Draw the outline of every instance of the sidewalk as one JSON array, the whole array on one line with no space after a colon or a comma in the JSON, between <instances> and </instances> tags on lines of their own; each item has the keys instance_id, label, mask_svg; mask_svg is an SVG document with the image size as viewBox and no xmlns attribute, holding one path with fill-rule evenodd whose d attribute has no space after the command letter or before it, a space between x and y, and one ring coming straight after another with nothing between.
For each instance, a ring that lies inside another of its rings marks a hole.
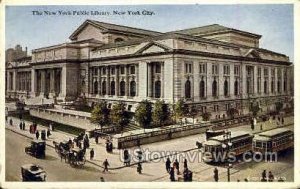
<instances>
[{"instance_id":1,"label":"sidewalk","mask_svg":"<svg viewBox=\"0 0 300 189\"><path fill-rule=\"evenodd\" d=\"M175 152L180 153L196 149L196 140L201 142L205 140L205 134L198 134L180 138L143 145L141 147L143 151L154 152ZM125 167L121 159L123 155L122 150L114 149L112 153L106 152L105 144L105 140L99 138L99 142L97 145L93 137L90 141L90 148L86 152L86 157L87 161L95 165L102 167L102 163L107 158L110 164L110 169L119 169ZM46 140L46 144L51 147L54 147L53 141L62 142L60 141L72 139L76 136L68 133L61 132L56 130L51 132L52 135ZM34 138L36 134L29 134L29 127L32 123L25 120L26 127L25 131L19 129L19 119L13 117L13 126L9 126L6 122L6 128L22 135L29 138ZM250 133L255 133L260 132L260 124L259 122L253 132L250 127L250 125L246 125L230 128L231 131L235 131L240 130L246 131ZM272 123L268 122L263 123L263 130L269 130L278 127ZM286 117L285 120L285 125L293 124L294 117ZM89 154L92 147L95 151L95 155L93 160L89 160ZM37 131L49 128L38 124ZM131 152L138 148L136 147L127 149ZM162 158L165 156L160 153L161 157L155 157L155 159ZM9 116L8 120L11 118ZM148 161L150 160L146 158Z\"/></svg>"}]
</instances>

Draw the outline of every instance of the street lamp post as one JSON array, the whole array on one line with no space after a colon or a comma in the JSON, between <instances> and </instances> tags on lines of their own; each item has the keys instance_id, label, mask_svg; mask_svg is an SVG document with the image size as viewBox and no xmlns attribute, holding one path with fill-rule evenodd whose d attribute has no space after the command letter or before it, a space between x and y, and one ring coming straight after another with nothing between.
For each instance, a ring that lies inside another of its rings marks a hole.
<instances>
[{"instance_id":1,"label":"street lamp post","mask_svg":"<svg viewBox=\"0 0 300 189\"><path fill-rule=\"evenodd\" d=\"M229 164L228 158L228 154L230 151L231 145L232 147L231 138L231 133L230 131L226 131L224 135L223 134L224 142L222 145L222 149L223 148L226 154L226 161L228 162L227 169L227 179L229 183L230 181L230 168L232 168L232 164L230 162Z\"/></svg>"}]
</instances>

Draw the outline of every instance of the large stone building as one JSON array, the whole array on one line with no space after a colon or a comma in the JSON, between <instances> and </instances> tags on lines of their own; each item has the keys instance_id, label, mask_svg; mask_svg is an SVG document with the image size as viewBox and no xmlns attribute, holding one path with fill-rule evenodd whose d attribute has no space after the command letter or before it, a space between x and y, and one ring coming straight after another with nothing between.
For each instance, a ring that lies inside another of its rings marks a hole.
<instances>
[{"instance_id":1,"label":"large stone building","mask_svg":"<svg viewBox=\"0 0 300 189\"><path fill-rule=\"evenodd\" d=\"M128 110L134 111L136 103L146 99L153 101L160 98L171 104L183 98L187 104L195 104L203 112L211 112L214 118L226 117L226 112L231 106L239 109L240 113L246 113L250 103L258 102L264 111L274 109L274 102L279 101L287 102L292 95L292 82L293 78L289 77L293 70L289 58L285 55L260 48L259 43L260 35L225 27L217 24L194 28L163 33L91 20L87 20L70 35L70 42L32 50L32 59L21 62L10 62L6 69L7 75L7 96L15 95L19 97L42 98L51 98L55 97L59 100L73 100L80 96L84 96L90 101L96 102L102 99L108 100L110 107L113 102L122 101L126 103Z\"/></svg>"}]
</instances>

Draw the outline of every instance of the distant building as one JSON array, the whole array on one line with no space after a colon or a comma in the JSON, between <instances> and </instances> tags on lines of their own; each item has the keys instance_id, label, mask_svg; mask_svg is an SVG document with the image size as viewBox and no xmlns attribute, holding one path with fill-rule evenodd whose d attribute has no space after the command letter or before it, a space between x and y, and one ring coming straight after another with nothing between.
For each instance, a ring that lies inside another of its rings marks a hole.
<instances>
[{"instance_id":1,"label":"distant building","mask_svg":"<svg viewBox=\"0 0 300 189\"><path fill-rule=\"evenodd\" d=\"M13 62L17 60L22 58L27 57L27 47L25 47L25 51L22 50L22 46L20 46L19 44L14 47L16 48L10 48L6 50L6 53L5 62Z\"/></svg>"},{"instance_id":2,"label":"distant building","mask_svg":"<svg viewBox=\"0 0 300 189\"><path fill-rule=\"evenodd\" d=\"M274 111L274 103L278 101L286 102L289 97L293 95L292 71L291 63L286 55L267 50L259 47L260 35L222 26L217 24L165 33L89 20L78 27L70 37L71 42L32 50L32 59L17 63L13 62L6 68L7 78L7 86L6 95L26 95L33 98L38 97L56 98L60 100L73 100L80 96L85 96L89 102L97 102L101 100L107 100L110 107L114 103L120 101L126 103L128 111L134 111L137 103L146 99L153 102L159 98L170 104L176 103L180 99L184 99L187 104L196 106L202 112L212 112L212 119L227 118L226 111L230 108L236 108L240 113L247 114L249 107L254 102L259 103L263 111Z\"/></svg>"}]
</instances>

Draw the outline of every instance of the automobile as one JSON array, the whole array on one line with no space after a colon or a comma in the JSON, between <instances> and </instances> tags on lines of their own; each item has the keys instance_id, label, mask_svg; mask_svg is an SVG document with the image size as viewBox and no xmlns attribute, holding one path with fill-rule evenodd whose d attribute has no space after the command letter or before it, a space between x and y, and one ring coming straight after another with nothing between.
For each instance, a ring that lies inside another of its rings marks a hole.
<instances>
[{"instance_id":1,"label":"automobile","mask_svg":"<svg viewBox=\"0 0 300 189\"><path fill-rule=\"evenodd\" d=\"M45 158L45 155L46 145L45 141L41 140L33 140L32 142L31 140L31 145L29 147L25 147L25 151L26 153L31 155L37 158Z\"/></svg>"},{"instance_id":2,"label":"automobile","mask_svg":"<svg viewBox=\"0 0 300 189\"><path fill-rule=\"evenodd\" d=\"M43 168L38 165L34 164L26 164L22 166L21 167L21 171L22 181L39 181L41 182L46 181L46 173Z\"/></svg>"}]
</instances>

